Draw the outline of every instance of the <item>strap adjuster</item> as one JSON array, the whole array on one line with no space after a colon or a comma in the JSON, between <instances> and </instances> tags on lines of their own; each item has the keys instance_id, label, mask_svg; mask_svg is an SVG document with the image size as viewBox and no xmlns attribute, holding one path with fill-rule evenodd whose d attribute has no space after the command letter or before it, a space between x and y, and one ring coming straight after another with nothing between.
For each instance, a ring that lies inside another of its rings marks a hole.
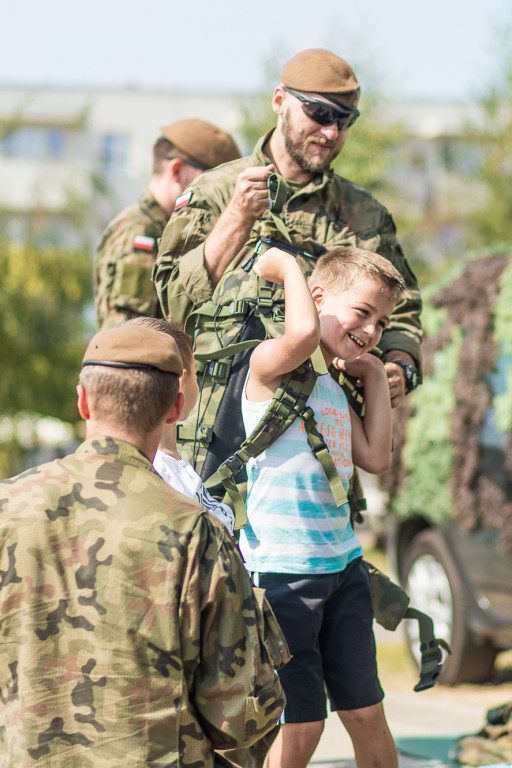
<instances>
[{"instance_id":1,"label":"strap adjuster","mask_svg":"<svg viewBox=\"0 0 512 768\"><path fill-rule=\"evenodd\" d=\"M315 416L313 409L309 406L308 406L298 415L305 421L309 421L312 417L314 420Z\"/></svg>"},{"instance_id":2,"label":"strap adjuster","mask_svg":"<svg viewBox=\"0 0 512 768\"><path fill-rule=\"evenodd\" d=\"M242 460L238 454L233 454L224 461L224 465L230 470L233 476L237 474L240 469L244 466L246 462Z\"/></svg>"}]
</instances>

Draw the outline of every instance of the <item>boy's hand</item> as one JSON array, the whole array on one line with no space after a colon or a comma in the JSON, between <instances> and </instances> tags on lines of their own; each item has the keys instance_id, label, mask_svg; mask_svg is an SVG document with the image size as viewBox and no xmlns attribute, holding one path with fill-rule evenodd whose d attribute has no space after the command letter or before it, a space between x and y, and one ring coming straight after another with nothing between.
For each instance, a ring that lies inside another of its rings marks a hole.
<instances>
[{"instance_id":1,"label":"boy's hand","mask_svg":"<svg viewBox=\"0 0 512 768\"><path fill-rule=\"evenodd\" d=\"M356 386L363 387L368 376L377 375L382 375L386 380L386 373L383 362L374 355L370 353L364 353L364 354L350 362L337 357L334 363L337 368L350 376L357 377Z\"/></svg>"},{"instance_id":2,"label":"boy's hand","mask_svg":"<svg viewBox=\"0 0 512 768\"><path fill-rule=\"evenodd\" d=\"M286 270L290 268L290 265L296 265L299 270L300 268L292 255L276 247L271 247L260 255L255 263L253 268L258 276L267 281L280 284L284 282Z\"/></svg>"}]
</instances>

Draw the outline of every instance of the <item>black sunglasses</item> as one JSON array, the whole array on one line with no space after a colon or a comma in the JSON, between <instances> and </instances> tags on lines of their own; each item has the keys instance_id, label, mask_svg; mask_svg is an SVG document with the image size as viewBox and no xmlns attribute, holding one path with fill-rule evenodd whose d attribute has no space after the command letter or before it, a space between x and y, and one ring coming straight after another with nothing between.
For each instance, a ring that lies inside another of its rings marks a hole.
<instances>
[{"instance_id":1,"label":"black sunglasses","mask_svg":"<svg viewBox=\"0 0 512 768\"><path fill-rule=\"evenodd\" d=\"M301 101L303 111L306 116L324 127L329 126L336 123L339 131L345 130L352 126L361 113L356 109L338 107L332 106L320 100L313 97L306 97L302 92L283 86L284 90Z\"/></svg>"}]
</instances>

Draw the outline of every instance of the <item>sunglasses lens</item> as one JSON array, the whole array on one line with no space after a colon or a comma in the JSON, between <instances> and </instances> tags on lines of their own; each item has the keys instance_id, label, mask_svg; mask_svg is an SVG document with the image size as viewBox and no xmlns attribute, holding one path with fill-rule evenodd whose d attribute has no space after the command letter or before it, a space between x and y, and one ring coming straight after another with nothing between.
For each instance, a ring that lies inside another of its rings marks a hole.
<instances>
[{"instance_id":1,"label":"sunglasses lens","mask_svg":"<svg viewBox=\"0 0 512 768\"><path fill-rule=\"evenodd\" d=\"M311 119L323 126L327 126L332 124L336 121L337 117L333 110L328 107L324 108L315 103L309 102L303 102L303 112Z\"/></svg>"},{"instance_id":2,"label":"sunglasses lens","mask_svg":"<svg viewBox=\"0 0 512 768\"><path fill-rule=\"evenodd\" d=\"M316 103L304 101L302 105L304 113L308 117L316 122L320 125L325 127L337 123L339 131L349 128L355 121L358 115L349 113L343 117L340 110L326 106L320 106Z\"/></svg>"}]
</instances>

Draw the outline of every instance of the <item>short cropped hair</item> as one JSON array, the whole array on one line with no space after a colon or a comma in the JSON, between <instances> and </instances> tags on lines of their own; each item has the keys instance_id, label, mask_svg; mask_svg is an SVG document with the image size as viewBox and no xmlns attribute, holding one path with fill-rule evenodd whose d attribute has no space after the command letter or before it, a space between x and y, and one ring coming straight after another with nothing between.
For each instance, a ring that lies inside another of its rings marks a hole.
<instances>
[{"instance_id":1,"label":"short cropped hair","mask_svg":"<svg viewBox=\"0 0 512 768\"><path fill-rule=\"evenodd\" d=\"M138 317L128 321L132 325L136 325L146 327L158 331L166 333L174 339L178 348L184 368L190 371L192 366L193 356L193 346L190 337L174 323L163 319L147 317Z\"/></svg>"},{"instance_id":2,"label":"short cropped hair","mask_svg":"<svg viewBox=\"0 0 512 768\"><path fill-rule=\"evenodd\" d=\"M165 168L165 162L170 159L177 157L186 159L186 156L172 143L165 137L162 136L158 138L153 147L153 174L157 175L162 174Z\"/></svg>"},{"instance_id":3,"label":"short cropped hair","mask_svg":"<svg viewBox=\"0 0 512 768\"><path fill-rule=\"evenodd\" d=\"M147 434L157 427L177 399L179 388L179 376L173 373L156 370L120 369L97 365L83 367L79 376L79 382L84 388L95 414L103 420L142 434ZM173 336L168 327L173 324L151 318L135 318L123 324L127 326L142 325L166 332ZM178 342L175 338L180 354L184 360L186 347ZM187 336L183 334L187 340L191 346Z\"/></svg>"},{"instance_id":4,"label":"short cropped hair","mask_svg":"<svg viewBox=\"0 0 512 768\"><path fill-rule=\"evenodd\" d=\"M373 279L381 285L383 291L387 292L396 304L405 288L405 282L402 276L389 260L371 251L350 246L341 246L320 256L307 282L311 286L319 283L331 292L339 292L346 291L362 279Z\"/></svg>"},{"instance_id":5,"label":"short cropped hair","mask_svg":"<svg viewBox=\"0 0 512 768\"><path fill-rule=\"evenodd\" d=\"M120 369L97 365L90 365L81 369L78 382L85 388L89 403L96 416L107 423L114 423L123 428L144 435L148 434L156 428L170 409L176 400L179 389L179 378L176 374L157 370L148 371L135 369Z\"/></svg>"}]
</instances>

